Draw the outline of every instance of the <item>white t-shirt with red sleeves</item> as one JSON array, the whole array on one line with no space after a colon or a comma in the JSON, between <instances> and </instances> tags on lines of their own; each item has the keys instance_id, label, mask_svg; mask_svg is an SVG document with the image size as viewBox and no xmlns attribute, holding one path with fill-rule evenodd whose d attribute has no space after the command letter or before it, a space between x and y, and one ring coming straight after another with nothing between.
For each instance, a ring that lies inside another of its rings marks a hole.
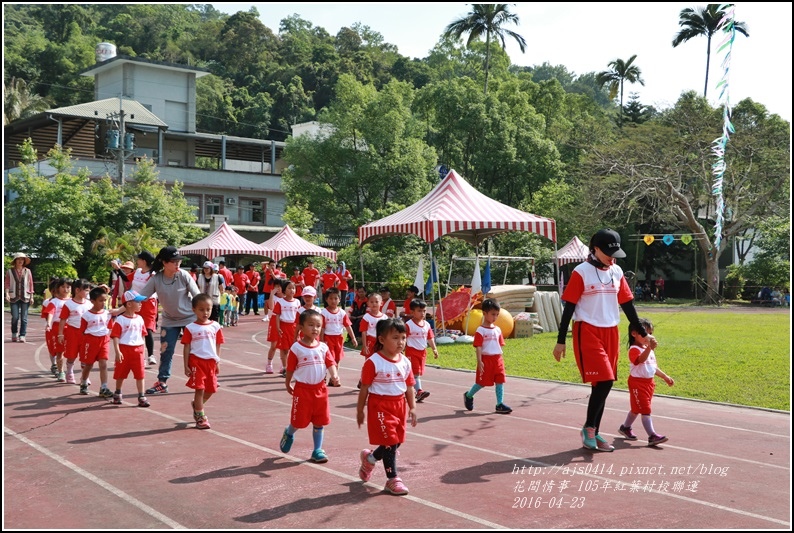
<instances>
[{"instance_id":1,"label":"white t-shirt with red sleeves","mask_svg":"<svg viewBox=\"0 0 794 533\"><path fill-rule=\"evenodd\" d=\"M582 321L597 327L613 327L618 325L620 321L620 312L619 305L633 300L633 294L624 276L621 268L617 265L612 265L607 269L599 269L587 261L576 266L561 297L564 301L576 304L573 320Z\"/></svg>"},{"instance_id":2,"label":"white t-shirt with red sleeves","mask_svg":"<svg viewBox=\"0 0 794 533\"><path fill-rule=\"evenodd\" d=\"M290 301L282 298L277 300L273 310L275 315L278 316L280 321L287 324L295 323L299 315L298 311L301 306L301 302L294 298Z\"/></svg>"},{"instance_id":3,"label":"white t-shirt with red sleeves","mask_svg":"<svg viewBox=\"0 0 794 533\"><path fill-rule=\"evenodd\" d=\"M298 382L310 385L317 385L325 380L326 373L326 369L336 364L335 360L328 347L325 343L317 341L312 345L307 345L300 341L296 341L291 347L287 357L287 371L293 372L293 378Z\"/></svg>"},{"instance_id":4,"label":"white t-shirt with red sleeves","mask_svg":"<svg viewBox=\"0 0 794 533\"><path fill-rule=\"evenodd\" d=\"M475 333L473 344L474 347L482 347L482 355L502 355L502 347L506 344L500 328L494 324L491 327L479 326Z\"/></svg>"},{"instance_id":5,"label":"white t-shirt with red sleeves","mask_svg":"<svg viewBox=\"0 0 794 533\"><path fill-rule=\"evenodd\" d=\"M346 328L352 326L352 323L347 313L339 308L334 312L329 311L327 308L323 308L321 312L323 323L323 331L325 335L338 336L343 334Z\"/></svg>"},{"instance_id":6,"label":"white t-shirt with red sleeves","mask_svg":"<svg viewBox=\"0 0 794 533\"><path fill-rule=\"evenodd\" d=\"M68 300L59 298L51 298L43 312L43 314L51 314L53 317L53 324L57 324L60 319L61 310L63 306Z\"/></svg>"},{"instance_id":7,"label":"white t-shirt with red sleeves","mask_svg":"<svg viewBox=\"0 0 794 533\"><path fill-rule=\"evenodd\" d=\"M643 363L637 364L635 362L645 349L644 347L637 345L632 345L629 349L628 356L631 363L630 367L630 375L637 378L653 378L657 370L657 363L654 352L652 349L647 358Z\"/></svg>"},{"instance_id":8,"label":"white t-shirt with red sleeves","mask_svg":"<svg viewBox=\"0 0 794 533\"><path fill-rule=\"evenodd\" d=\"M155 273L151 271L144 272L139 268L134 271L132 282L131 289L132 290L139 293L146 285L149 280ZM157 294L155 291L150 297L150 299L157 299Z\"/></svg>"},{"instance_id":9,"label":"white t-shirt with red sleeves","mask_svg":"<svg viewBox=\"0 0 794 533\"><path fill-rule=\"evenodd\" d=\"M181 343L190 346L190 354L202 359L220 361L217 351L217 345L224 343L222 329L218 322L212 321L207 324L199 324L194 322L184 327Z\"/></svg>"},{"instance_id":10,"label":"white t-shirt with red sleeves","mask_svg":"<svg viewBox=\"0 0 794 533\"><path fill-rule=\"evenodd\" d=\"M367 312L362 317L360 324L360 332L366 332L366 337L376 337L377 335L376 331L378 322L387 318L382 312L379 316L375 316Z\"/></svg>"},{"instance_id":11,"label":"white t-shirt with red sleeves","mask_svg":"<svg viewBox=\"0 0 794 533\"><path fill-rule=\"evenodd\" d=\"M421 325L417 324L412 319L405 323L407 335L407 347L419 350L426 350L429 340L434 338L434 333L428 322L423 320Z\"/></svg>"},{"instance_id":12,"label":"white t-shirt with red sleeves","mask_svg":"<svg viewBox=\"0 0 794 533\"><path fill-rule=\"evenodd\" d=\"M92 310L89 310L82 315L80 328L83 334L101 337L109 335L112 318L108 310L103 310L97 313Z\"/></svg>"},{"instance_id":13,"label":"white t-shirt with red sleeves","mask_svg":"<svg viewBox=\"0 0 794 533\"><path fill-rule=\"evenodd\" d=\"M385 314L389 317L394 317L396 314L396 303L390 298L382 302L381 308L381 312Z\"/></svg>"},{"instance_id":14,"label":"white t-shirt with red sleeves","mask_svg":"<svg viewBox=\"0 0 794 533\"><path fill-rule=\"evenodd\" d=\"M129 317L123 314L116 316L110 334L110 338L119 338L119 345L140 346L144 344L144 337L147 333L143 319L137 314L133 317Z\"/></svg>"},{"instance_id":15,"label":"white t-shirt with red sleeves","mask_svg":"<svg viewBox=\"0 0 794 533\"><path fill-rule=\"evenodd\" d=\"M81 303L76 302L73 298L69 300L66 300L61 309L60 316L61 320L66 319L66 325L75 328L80 328L80 322L82 315L93 307L93 305L90 301L85 300Z\"/></svg>"},{"instance_id":16,"label":"white t-shirt with red sleeves","mask_svg":"<svg viewBox=\"0 0 794 533\"><path fill-rule=\"evenodd\" d=\"M369 386L369 393L386 396L397 396L405 394L407 387L413 386L415 382L409 359L400 353L395 361L390 361L377 352L366 360L362 368L362 383Z\"/></svg>"}]
</instances>

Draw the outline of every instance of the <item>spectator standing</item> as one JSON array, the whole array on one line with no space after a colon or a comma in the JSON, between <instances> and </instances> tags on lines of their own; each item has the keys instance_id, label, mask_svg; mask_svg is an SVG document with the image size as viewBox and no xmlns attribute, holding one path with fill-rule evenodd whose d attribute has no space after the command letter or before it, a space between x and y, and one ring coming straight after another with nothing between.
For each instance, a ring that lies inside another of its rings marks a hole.
<instances>
[{"instance_id":1,"label":"spectator standing","mask_svg":"<svg viewBox=\"0 0 794 533\"><path fill-rule=\"evenodd\" d=\"M248 315L253 307L254 315L259 315L258 300L258 289L261 276L256 270L254 264L249 264L247 268L246 274L249 280L249 284L247 288L245 307L245 314Z\"/></svg>"},{"instance_id":2,"label":"spectator standing","mask_svg":"<svg viewBox=\"0 0 794 533\"><path fill-rule=\"evenodd\" d=\"M26 336L28 313L28 308L33 301L34 283L31 271L27 267L31 260L26 254L19 252L13 256L11 267L6 273L5 280L5 299L10 303L12 318L11 324L12 336L12 342L26 342Z\"/></svg>"},{"instance_id":3,"label":"spectator standing","mask_svg":"<svg viewBox=\"0 0 794 533\"><path fill-rule=\"evenodd\" d=\"M352 274L346 269L346 265L344 261L339 261L337 270L335 271L338 278L338 282L336 286L339 290L341 295L341 299L340 304L343 310L346 308L347 295L349 290L349 283L353 278Z\"/></svg>"},{"instance_id":4,"label":"spectator standing","mask_svg":"<svg viewBox=\"0 0 794 533\"><path fill-rule=\"evenodd\" d=\"M219 268L219 272L224 279L224 283L227 288L233 284L233 274L230 269L227 268L225 261L221 260L218 264Z\"/></svg>"},{"instance_id":5,"label":"spectator standing","mask_svg":"<svg viewBox=\"0 0 794 533\"><path fill-rule=\"evenodd\" d=\"M663 302L665 298L665 281L663 277L659 276L655 281L657 301Z\"/></svg>"},{"instance_id":6,"label":"spectator standing","mask_svg":"<svg viewBox=\"0 0 794 533\"><path fill-rule=\"evenodd\" d=\"M314 267L314 263L313 259L309 259L306 266L303 271L304 282L306 287L310 286L315 288L316 291L317 287L317 282L319 278L320 274L319 270Z\"/></svg>"}]
</instances>

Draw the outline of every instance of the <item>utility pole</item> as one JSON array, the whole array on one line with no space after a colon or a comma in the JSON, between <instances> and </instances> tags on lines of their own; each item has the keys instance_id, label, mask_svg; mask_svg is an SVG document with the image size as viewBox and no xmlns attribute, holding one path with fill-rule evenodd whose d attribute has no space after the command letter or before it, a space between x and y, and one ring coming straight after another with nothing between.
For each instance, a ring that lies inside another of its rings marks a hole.
<instances>
[{"instance_id":1,"label":"utility pole","mask_svg":"<svg viewBox=\"0 0 794 533\"><path fill-rule=\"evenodd\" d=\"M108 131L107 140L107 150L116 156L117 162L117 168L119 179L119 185L122 190L122 195L125 181L125 160L132 156L134 152L134 134L125 132L125 118L127 114L123 109L123 96L119 96L120 109L118 113L112 113L107 115L108 123L114 126ZM134 114L130 114L129 117L134 120Z\"/></svg>"}]
</instances>

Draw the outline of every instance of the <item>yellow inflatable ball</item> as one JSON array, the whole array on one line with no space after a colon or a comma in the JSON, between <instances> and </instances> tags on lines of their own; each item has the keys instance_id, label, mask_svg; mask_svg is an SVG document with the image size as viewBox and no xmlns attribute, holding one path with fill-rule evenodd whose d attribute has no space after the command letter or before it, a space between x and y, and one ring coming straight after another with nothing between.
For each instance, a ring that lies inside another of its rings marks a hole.
<instances>
[{"instance_id":1,"label":"yellow inflatable ball","mask_svg":"<svg viewBox=\"0 0 794 533\"><path fill-rule=\"evenodd\" d=\"M508 338L512 333L514 326L514 321L512 315L506 309L502 308L495 323L501 330L504 338ZM468 326L466 330L467 334L473 337L477 329L481 325L483 313L481 309L471 309L468 314ZM463 320L464 327L466 324L466 317Z\"/></svg>"}]
</instances>

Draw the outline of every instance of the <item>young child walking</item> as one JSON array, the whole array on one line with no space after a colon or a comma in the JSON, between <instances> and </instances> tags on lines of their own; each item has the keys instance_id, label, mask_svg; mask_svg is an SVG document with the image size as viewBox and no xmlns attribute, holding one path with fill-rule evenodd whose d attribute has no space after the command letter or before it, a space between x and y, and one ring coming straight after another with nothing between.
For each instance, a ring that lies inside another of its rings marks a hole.
<instances>
[{"instance_id":1,"label":"young child walking","mask_svg":"<svg viewBox=\"0 0 794 533\"><path fill-rule=\"evenodd\" d=\"M313 287L307 287L301 291L301 295L296 294L295 296L301 303L301 304L296 313L296 324L294 342L299 341L301 333L299 323L300 315L305 311L310 309L320 313L320 308L315 305L316 291ZM298 287L296 284L296 292L298 291Z\"/></svg>"},{"instance_id":2,"label":"young child walking","mask_svg":"<svg viewBox=\"0 0 794 533\"><path fill-rule=\"evenodd\" d=\"M372 355L377 339L377 323L387 318L385 314L381 312L382 302L381 294L372 292L368 296L367 312L362 316L359 327L361 335L361 355L367 358Z\"/></svg>"},{"instance_id":3,"label":"young child walking","mask_svg":"<svg viewBox=\"0 0 794 533\"><path fill-rule=\"evenodd\" d=\"M239 304L239 298L237 286L233 285L231 286L230 309L230 315L229 322L231 326L238 326L239 312L238 308Z\"/></svg>"},{"instance_id":4,"label":"young child walking","mask_svg":"<svg viewBox=\"0 0 794 533\"><path fill-rule=\"evenodd\" d=\"M357 422L359 429L365 420L365 406L368 435L370 443L377 446L376 450L365 449L360 452L360 463L359 476L362 481L369 481L377 461L382 460L387 478L385 489L394 495L407 495L409 491L398 475L396 461L398 448L404 442L407 419L409 417L412 427L416 426L417 420L414 390L414 380L409 360L402 354L406 344L406 332L404 323L400 319L388 318L377 323L375 351L365 362L362 368L361 386L357 407Z\"/></svg>"},{"instance_id":5,"label":"young child walking","mask_svg":"<svg viewBox=\"0 0 794 533\"><path fill-rule=\"evenodd\" d=\"M222 329L219 323L210 319L213 312L213 301L210 295L203 293L193 297L192 308L197 317L196 321L185 326L181 341L184 346L183 358L185 375L189 378L185 386L195 390L194 398L191 402L193 414L197 429L210 429L209 420L205 413L204 407L207 402L217 390L221 346L224 342Z\"/></svg>"},{"instance_id":6,"label":"young child walking","mask_svg":"<svg viewBox=\"0 0 794 533\"><path fill-rule=\"evenodd\" d=\"M632 432L632 425L638 416L641 416L642 424L648 435L648 445L653 446L666 442L668 438L655 432L651 417L651 403L655 387L654 377L659 376L670 386L674 386L674 380L658 367L654 350L658 344L656 338L652 336L654 330L653 325L648 319L640 318L639 322L649 335L642 338L636 326L630 324L628 329L629 339L629 349L628 354L631 365L628 383L630 394L630 408L625 421L619 428L619 432L628 440L637 440L637 436Z\"/></svg>"},{"instance_id":7,"label":"young child walking","mask_svg":"<svg viewBox=\"0 0 794 533\"><path fill-rule=\"evenodd\" d=\"M284 280L283 287L284 297L277 301L274 306L274 314L273 319L278 336L278 346L282 366L280 373L282 377L286 376L286 366L288 353L295 339L296 325L299 316L298 311L302 302L294 298L295 285L292 281Z\"/></svg>"},{"instance_id":8,"label":"young child walking","mask_svg":"<svg viewBox=\"0 0 794 533\"><path fill-rule=\"evenodd\" d=\"M220 307L219 314L219 319L218 321L221 326L230 326L229 313L230 309L231 293L231 286L226 286L220 296L219 303Z\"/></svg>"},{"instance_id":9,"label":"young child walking","mask_svg":"<svg viewBox=\"0 0 794 533\"><path fill-rule=\"evenodd\" d=\"M56 377L58 377L58 359L62 357L63 345L57 342L57 328L52 327L55 316L60 316L60 308L65 302L70 289L66 279L57 277L50 281L48 288L51 296L42 303L42 311L41 316L45 321L45 343L47 347L51 363L50 371Z\"/></svg>"},{"instance_id":10,"label":"young child walking","mask_svg":"<svg viewBox=\"0 0 794 533\"><path fill-rule=\"evenodd\" d=\"M495 299L487 298L482 303L483 323L476 331L473 343L476 351L477 367L475 383L469 391L464 393L464 406L469 411L473 410L474 406L473 396L484 387L495 385L496 403L495 412L502 414L509 414L513 410L503 402L504 392L504 384L506 380L505 370L502 355L502 346L506 345L501 330L495 323L498 318L501 307Z\"/></svg>"},{"instance_id":11,"label":"young child walking","mask_svg":"<svg viewBox=\"0 0 794 533\"><path fill-rule=\"evenodd\" d=\"M274 278L270 279L274 283L269 297L265 302L267 309L266 318L269 318L267 341L271 344L270 345L267 356L266 374L273 374L274 372L272 364L278 345L279 336L275 321L273 310L276 304L283 298L282 285L280 281Z\"/></svg>"},{"instance_id":12,"label":"young child walking","mask_svg":"<svg viewBox=\"0 0 794 533\"><path fill-rule=\"evenodd\" d=\"M82 365L82 370L79 391L81 395L89 395L89 375L96 361L99 369L100 381L99 397L110 398L114 395L108 388L108 367L110 339L111 315L105 307L109 296L105 287L94 287L89 293L89 297L92 307L82 315L80 328L83 346L80 352L80 361Z\"/></svg>"},{"instance_id":13,"label":"young child walking","mask_svg":"<svg viewBox=\"0 0 794 533\"><path fill-rule=\"evenodd\" d=\"M407 335L406 355L410 361L415 380L415 393L417 402L421 402L431 394L423 389L421 383L421 377L424 373L428 345L430 346L436 359L438 358L438 351L435 343L433 330L425 319L427 303L420 299L412 299L409 305L411 319L405 323Z\"/></svg>"},{"instance_id":14,"label":"young child walking","mask_svg":"<svg viewBox=\"0 0 794 533\"><path fill-rule=\"evenodd\" d=\"M146 408L151 406L144 393L145 361L145 343L144 338L147 332L143 318L138 315L142 303L147 298L133 291L126 291L122 297L123 313L116 316L110 334L115 354L115 364L113 376L116 382L115 391L112 397L112 404L121 405L123 400L122 389L123 383L131 371L135 380L138 394L138 407Z\"/></svg>"},{"instance_id":15,"label":"young child walking","mask_svg":"<svg viewBox=\"0 0 794 533\"><path fill-rule=\"evenodd\" d=\"M82 334L80 330L81 316L93 306L87 297L93 285L85 279L77 279L72 286L73 297L65 302L61 308L58 339L64 346L63 354L66 361L65 382L71 384L76 384L73 368L75 361L79 356L82 345ZM60 372L64 369L59 366L59 381L61 381Z\"/></svg>"},{"instance_id":16,"label":"young child walking","mask_svg":"<svg viewBox=\"0 0 794 533\"><path fill-rule=\"evenodd\" d=\"M285 380L286 390L293 398L290 420L280 442L280 450L284 453L288 453L293 443L296 431L313 424L313 451L309 460L316 463L326 463L329 459L322 447L324 436L324 427L330 423L330 408L327 389L325 383L326 374L330 374L330 381L338 385L339 381L336 363L326 344L318 340L322 329L322 317L316 310L306 310L299 316L299 326L301 339L293 344L288 353ZM295 378L294 387L291 381Z\"/></svg>"},{"instance_id":17,"label":"young child walking","mask_svg":"<svg viewBox=\"0 0 794 533\"><path fill-rule=\"evenodd\" d=\"M349 316L344 310L340 308L341 292L339 288L333 287L326 291L324 295L325 307L321 310L322 322L322 331L320 340L326 343L338 367L344 355L344 332L346 331L355 348L358 344L352 328L352 323ZM335 385L329 380L329 386L341 386L338 381Z\"/></svg>"}]
</instances>

